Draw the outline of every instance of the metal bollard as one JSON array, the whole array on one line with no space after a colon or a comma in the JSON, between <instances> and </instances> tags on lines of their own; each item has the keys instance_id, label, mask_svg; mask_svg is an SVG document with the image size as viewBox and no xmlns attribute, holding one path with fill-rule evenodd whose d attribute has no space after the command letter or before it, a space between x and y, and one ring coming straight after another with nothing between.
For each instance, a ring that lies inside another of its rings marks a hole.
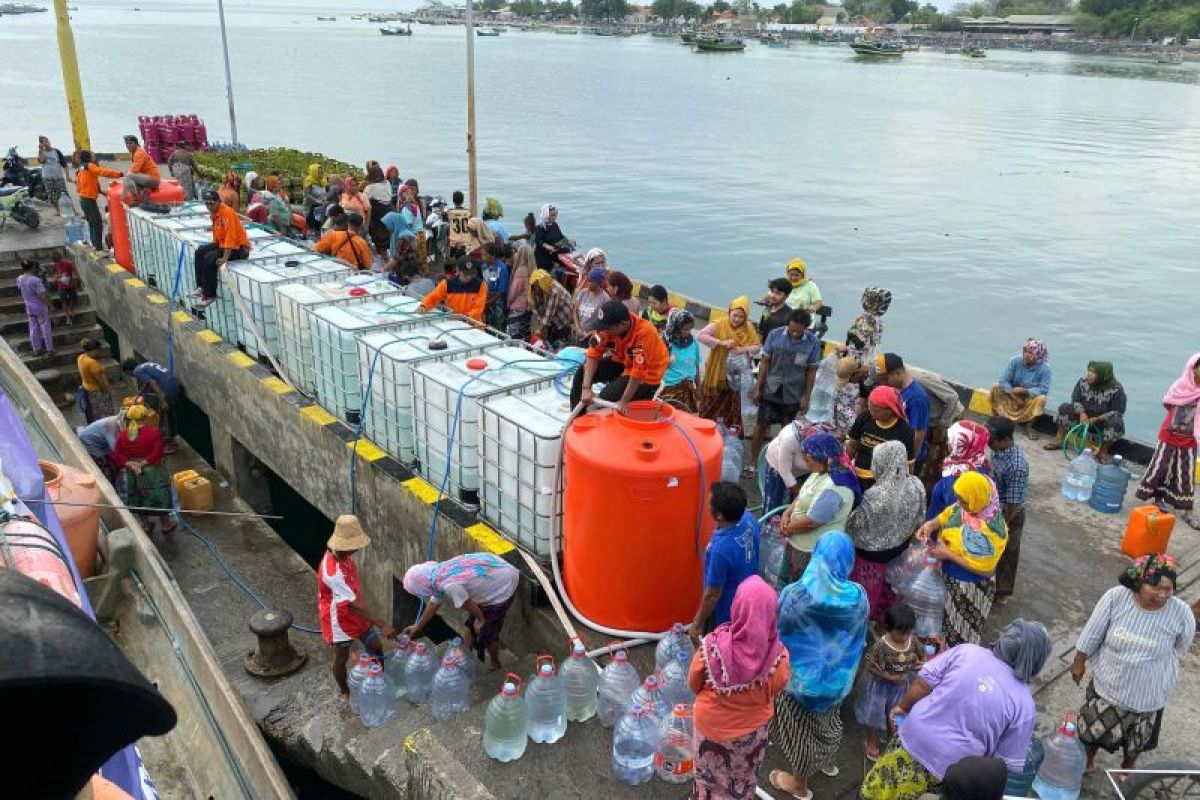
<instances>
[{"instance_id":1,"label":"metal bollard","mask_svg":"<svg viewBox=\"0 0 1200 800\"><path fill-rule=\"evenodd\" d=\"M298 652L291 644L288 633L294 617L288 610L262 609L255 613L249 624L250 630L258 639L257 649L249 652L245 658L244 665L249 674L262 678L275 678L292 674L303 666L307 658L306 654Z\"/></svg>"}]
</instances>

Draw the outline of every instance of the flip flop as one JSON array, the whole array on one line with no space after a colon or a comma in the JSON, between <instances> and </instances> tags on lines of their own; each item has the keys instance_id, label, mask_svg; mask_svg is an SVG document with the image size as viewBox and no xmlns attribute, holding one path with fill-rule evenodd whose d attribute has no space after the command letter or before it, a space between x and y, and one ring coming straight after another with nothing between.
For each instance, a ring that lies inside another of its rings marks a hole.
<instances>
[{"instance_id":1,"label":"flip flop","mask_svg":"<svg viewBox=\"0 0 1200 800\"><path fill-rule=\"evenodd\" d=\"M821 773L829 777L837 777L840 773L840 768L835 764L825 764L820 767Z\"/></svg>"},{"instance_id":2,"label":"flip flop","mask_svg":"<svg viewBox=\"0 0 1200 800\"><path fill-rule=\"evenodd\" d=\"M807 791L805 795L800 795L784 788L778 781L778 776L786 774L781 770L776 769L771 771L768 778L770 783L773 788L797 800L812 800L813 796L811 789Z\"/></svg>"}]
</instances>

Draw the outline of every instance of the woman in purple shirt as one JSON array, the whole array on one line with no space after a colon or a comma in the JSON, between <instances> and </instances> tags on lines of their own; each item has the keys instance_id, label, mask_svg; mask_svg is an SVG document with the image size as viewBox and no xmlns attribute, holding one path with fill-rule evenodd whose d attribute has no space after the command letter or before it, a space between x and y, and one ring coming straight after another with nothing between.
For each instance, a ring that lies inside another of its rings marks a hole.
<instances>
[{"instance_id":1,"label":"woman in purple shirt","mask_svg":"<svg viewBox=\"0 0 1200 800\"><path fill-rule=\"evenodd\" d=\"M941 782L952 765L969 755L1004 759L1011 772L1023 770L1036 719L1036 709L1028 683L1041 670L1052 648L1048 634L1042 624L1018 618L1005 629L990 651L975 644L961 644L930 660L889 716L898 729L898 744L879 758L862 783L861 797L865 800L915 800Z\"/></svg>"}]
</instances>

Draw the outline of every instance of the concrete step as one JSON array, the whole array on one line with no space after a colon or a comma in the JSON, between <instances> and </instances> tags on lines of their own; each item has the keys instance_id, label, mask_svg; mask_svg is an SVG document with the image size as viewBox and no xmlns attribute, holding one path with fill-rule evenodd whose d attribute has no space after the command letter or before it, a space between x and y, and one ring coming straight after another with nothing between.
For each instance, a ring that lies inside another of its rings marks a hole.
<instances>
[{"instance_id":1,"label":"concrete step","mask_svg":"<svg viewBox=\"0 0 1200 800\"><path fill-rule=\"evenodd\" d=\"M21 362L33 373L49 368L57 368L77 376L76 361L81 352L76 347L69 350L56 350L53 355L42 354L35 357L32 353L27 351L20 354ZM120 365L116 360L107 356L100 360L110 378L120 376Z\"/></svg>"},{"instance_id":2,"label":"concrete step","mask_svg":"<svg viewBox=\"0 0 1200 800\"><path fill-rule=\"evenodd\" d=\"M0 336L19 335L27 331L27 317L22 308L18 309L18 313L0 313ZM76 324L93 324L96 320L96 312L82 295L78 304L77 302L75 317ZM63 312L52 308L51 313L52 326L56 329L65 326L65 316Z\"/></svg>"},{"instance_id":3,"label":"concrete step","mask_svg":"<svg viewBox=\"0 0 1200 800\"><path fill-rule=\"evenodd\" d=\"M99 325L95 321L86 322L82 321L70 326L52 326L52 334L55 350L71 351L77 355L81 352L79 345L80 340L85 337L93 338L104 344L103 333ZM8 334L4 337L10 346L20 354L26 354L32 351L29 333L27 329Z\"/></svg>"},{"instance_id":4,"label":"concrete step","mask_svg":"<svg viewBox=\"0 0 1200 800\"><path fill-rule=\"evenodd\" d=\"M0 287L0 319L12 316L25 317L24 301L16 291L6 297L3 292L4 287ZM85 288L79 292L79 296L76 306L79 309L91 310L91 303ZM58 296L57 291L48 291L47 296L52 304L52 311L58 307Z\"/></svg>"},{"instance_id":5,"label":"concrete step","mask_svg":"<svg viewBox=\"0 0 1200 800\"><path fill-rule=\"evenodd\" d=\"M65 246L43 247L5 250L0 253L0 270L15 268L19 270L21 261L27 259L32 259L41 263L56 260L66 252Z\"/></svg>"}]
</instances>

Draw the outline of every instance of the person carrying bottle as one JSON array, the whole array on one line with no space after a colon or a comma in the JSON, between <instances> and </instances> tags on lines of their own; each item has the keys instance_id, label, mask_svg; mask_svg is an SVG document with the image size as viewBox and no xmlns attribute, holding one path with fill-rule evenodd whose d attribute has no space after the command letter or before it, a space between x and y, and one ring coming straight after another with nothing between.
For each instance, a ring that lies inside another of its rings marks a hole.
<instances>
[{"instance_id":1,"label":"person carrying bottle","mask_svg":"<svg viewBox=\"0 0 1200 800\"><path fill-rule=\"evenodd\" d=\"M760 531L758 521L747 510L747 495L738 484L730 482L716 482L710 490L709 505L715 526L705 552L703 582L703 590L695 617L688 627L688 633L696 639L704 632L729 621L736 591L742 582L757 573L760 553Z\"/></svg>"},{"instance_id":2,"label":"person carrying bottle","mask_svg":"<svg viewBox=\"0 0 1200 800\"><path fill-rule=\"evenodd\" d=\"M1008 542L996 569L996 604L1006 604L1013 594L1018 567L1022 534L1025 521L1025 505L1028 495L1029 464L1023 452L1015 440L1015 424L1003 417L993 417L988 420L989 444L992 451L991 468L1008 533Z\"/></svg>"},{"instance_id":3,"label":"person carrying bottle","mask_svg":"<svg viewBox=\"0 0 1200 800\"><path fill-rule=\"evenodd\" d=\"M632 315L626 305L615 299L604 302L585 326L587 331L597 335L593 345L587 349L585 362L576 371L570 394L570 404L573 409L583 403L585 411L593 398L592 383L598 381L605 385L598 398L617 404L619 413L627 415L629 402L653 398L669 365L669 349L650 321Z\"/></svg>"},{"instance_id":4,"label":"person carrying bottle","mask_svg":"<svg viewBox=\"0 0 1200 800\"><path fill-rule=\"evenodd\" d=\"M822 344L808 328L812 320L809 312L801 309L791 312L786 326L771 331L763 344L754 394L758 412L751 444L751 465L756 465L768 431L775 425L786 426L807 412L817 370L822 354Z\"/></svg>"},{"instance_id":5,"label":"person carrying bottle","mask_svg":"<svg viewBox=\"0 0 1200 800\"><path fill-rule=\"evenodd\" d=\"M332 671L343 700L348 700L347 667L353 641L358 640L366 651L379 658L384 656L381 636L391 636L393 632L391 625L372 616L362 600L361 585L353 555L372 543L355 515L340 515L336 522L333 533L327 541L327 549L317 569L318 607L323 639L332 647Z\"/></svg>"},{"instance_id":6,"label":"person carrying bottle","mask_svg":"<svg viewBox=\"0 0 1200 800\"><path fill-rule=\"evenodd\" d=\"M484 651L488 654L492 668L500 668L499 650L500 636L505 617L512 604L520 577L518 570L499 556L489 553L472 553L455 557L443 562L428 561L411 567L405 573L403 583L404 589L425 602L424 610L417 621L401 632L415 639L438 611L444 600L449 599L454 606L467 612L463 643L482 660Z\"/></svg>"},{"instance_id":7,"label":"person carrying bottle","mask_svg":"<svg viewBox=\"0 0 1200 800\"><path fill-rule=\"evenodd\" d=\"M801 450L809 474L793 502L780 518L780 530L788 540L788 576L791 581L798 578L805 569L816 542L822 534L831 531L844 531L850 514L862 497L861 486L845 455L841 445L833 435L823 430L804 437Z\"/></svg>"}]
</instances>

